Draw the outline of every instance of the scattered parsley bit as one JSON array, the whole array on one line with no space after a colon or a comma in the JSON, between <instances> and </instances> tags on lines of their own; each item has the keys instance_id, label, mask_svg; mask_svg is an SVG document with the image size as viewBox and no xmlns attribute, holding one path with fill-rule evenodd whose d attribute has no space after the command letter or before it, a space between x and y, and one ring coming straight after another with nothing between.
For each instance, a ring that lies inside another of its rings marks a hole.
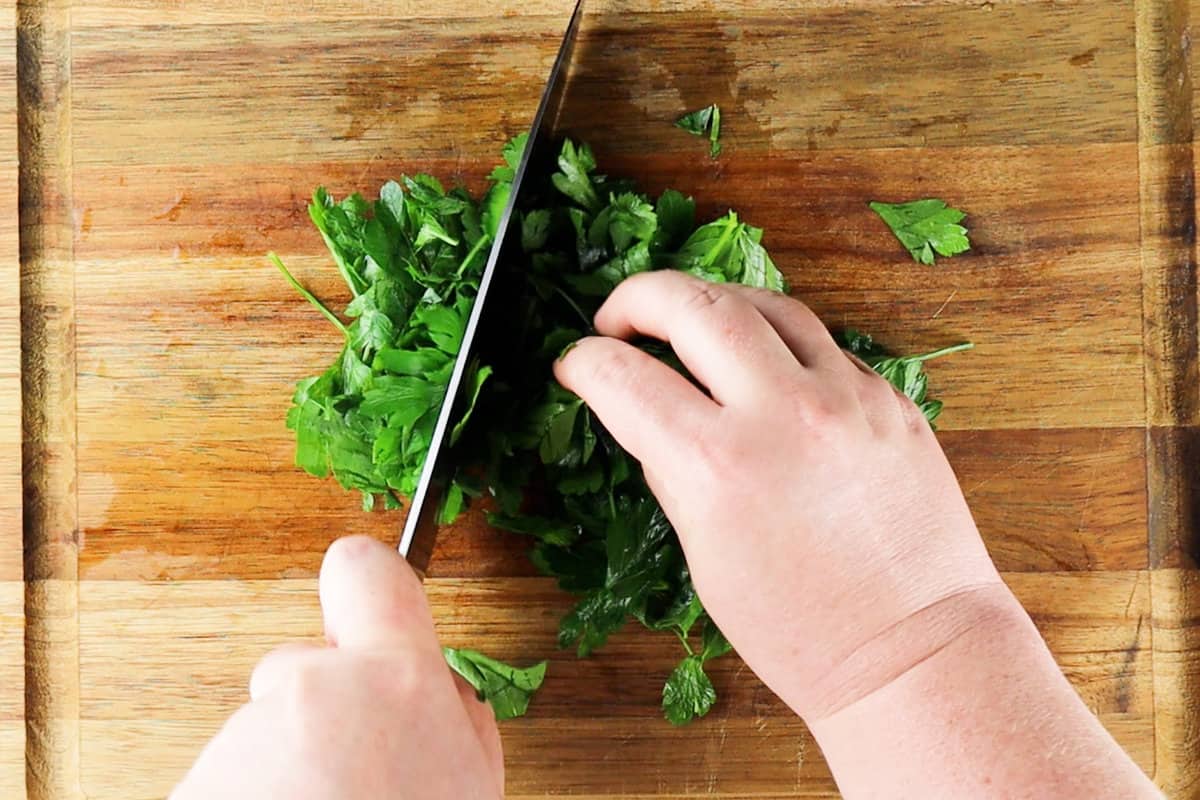
<instances>
[{"instance_id":1,"label":"scattered parsley bit","mask_svg":"<svg viewBox=\"0 0 1200 800\"><path fill-rule=\"evenodd\" d=\"M970 246L966 228L958 224L966 216L964 212L948 207L945 202L937 199L924 199L906 203L894 204L871 202L870 206L883 220L916 261L931 266L935 260L935 254L950 257L969 250Z\"/></svg>"},{"instance_id":2,"label":"scattered parsley bit","mask_svg":"<svg viewBox=\"0 0 1200 800\"><path fill-rule=\"evenodd\" d=\"M942 401L927 397L927 376L924 370L924 364L932 359L972 349L974 344L966 342L932 351L927 353L908 356L892 356L870 336L848 328L836 336L842 347L860 359L887 380L898 390L914 402L932 426L944 407Z\"/></svg>"},{"instance_id":3,"label":"scattered parsley bit","mask_svg":"<svg viewBox=\"0 0 1200 800\"><path fill-rule=\"evenodd\" d=\"M731 649L697 598L677 535L647 486L639 464L626 454L580 399L553 381L552 362L590 330L592 317L611 291L628 276L648 270L675 269L709 280L787 291L783 276L761 243L763 233L733 212L698 225L694 200L672 189L655 198L638 192L632 183L598 174L591 148L566 140L551 175L528 175L532 207L520 208L512 224L522 247L505 266L512 313L499 316L513 328L486 336L464 384L466 413L453 428L458 463L438 519L450 522L475 498L490 495L496 509L487 516L492 526L529 538L533 564L579 600L560 623L558 643L588 657L630 620L675 637L684 653L663 688L662 713L677 725L707 713L717 698L705 666ZM507 145L487 191L478 199L424 175L387 183L374 203L355 195L337 202L318 188L309 209L353 298L339 316L314 297L272 256L285 278L323 315L344 340L342 352L326 371L298 383L286 423L296 434L296 463L310 473L362 492L367 510L382 496L386 508L396 507L415 487L483 267L525 140L520 137ZM544 675L544 664L520 671L470 651L446 650L448 663L491 701L500 718L522 714ZM963 347L908 358L889 355L864 334L848 333L842 343L917 402L932 422L942 405L926 396L925 360ZM644 341L642 350L683 372L668 345ZM689 124L716 137L719 119L715 105ZM504 352L488 352L486 338L504 342Z\"/></svg>"},{"instance_id":4,"label":"scattered parsley bit","mask_svg":"<svg viewBox=\"0 0 1200 800\"><path fill-rule=\"evenodd\" d=\"M476 691L478 698L489 703L492 707L497 720L505 720L523 716L526 712L531 698L543 683L547 666L545 661L524 669L516 668L469 649L448 648L443 648L444 658L452 670L466 680Z\"/></svg>"},{"instance_id":5,"label":"scattered parsley bit","mask_svg":"<svg viewBox=\"0 0 1200 800\"><path fill-rule=\"evenodd\" d=\"M676 120L675 125L680 128L700 137L707 133L710 143L710 157L716 159L720 154L722 150L720 142L720 109L715 103L706 107L687 113Z\"/></svg>"}]
</instances>

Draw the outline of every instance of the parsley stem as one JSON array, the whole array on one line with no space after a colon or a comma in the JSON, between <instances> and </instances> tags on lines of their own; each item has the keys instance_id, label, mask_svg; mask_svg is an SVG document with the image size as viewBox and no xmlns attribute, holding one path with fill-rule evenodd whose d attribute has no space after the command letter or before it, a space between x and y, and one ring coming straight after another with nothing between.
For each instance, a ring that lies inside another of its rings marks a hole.
<instances>
[{"instance_id":1,"label":"parsley stem","mask_svg":"<svg viewBox=\"0 0 1200 800\"><path fill-rule=\"evenodd\" d=\"M927 353L909 357L907 360L919 362L924 362L948 355L972 349L975 345L971 342L964 342L959 344L943 348Z\"/></svg>"},{"instance_id":2,"label":"parsley stem","mask_svg":"<svg viewBox=\"0 0 1200 800\"><path fill-rule=\"evenodd\" d=\"M464 272L473 259L482 249L484 245L492 241L490 236L481 235L471 249L466 255L460 265L455 276L461 277Z\"/></svg>"},{"instance_id":3,"label":"parsley stem","mask_svg":"<svg viewBox=\"0 0 1200 800\"><path fill-rule=\"evenodd\" d=\"M575 312L580 318L588 332L593 331L593 327L591 322L588 317L570 295L559 286L555 286L555 291Z\"/></svg>"},{"instance_id":4,"label":"parsley stem","mask_svg":"<svg viewBox=\"0 0 1200 800\"><path fill-rule=\"evenodd\" d=\"M280 271L291 286L295 289L324 316L341 331L348 340L350 334L346 325L332 312L324 305L293 276L274 251L268 253L268 257Z\"/></svg>"},{"instance_id":5,"label":"parsley stem","mask_svg":"<svg viewBox=\"0 0 1200 800\"><path fill-rule=\"evenodd\" d=\"M724 224L721 234L716 243L712 245L702 261L703 266L711 267L724 252L734 234L740 226L736 212L731 210L723 220Z\"/></svg>"}]
</instances>

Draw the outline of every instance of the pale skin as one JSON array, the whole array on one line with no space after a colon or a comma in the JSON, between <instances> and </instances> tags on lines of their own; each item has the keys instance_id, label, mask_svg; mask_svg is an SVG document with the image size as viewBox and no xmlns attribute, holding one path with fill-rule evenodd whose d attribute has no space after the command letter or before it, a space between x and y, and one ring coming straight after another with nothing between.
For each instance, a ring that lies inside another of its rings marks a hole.
<instances>
[{"instance_id":1,"label":"pale skin","mask_svg":"<svg viewBox=\"0 0 1200 800\"><path fill-rule=\"evenodd\" d=\"M1032 623L996 572L936 438L915 407L880 378L842 352L811 311L795 300L763 291L709 285L675 272L636 275L619 286L595 318L596 336L585 339L554 366L558 381L582 397L621 444L642 462L648 482L677 530L703 603L747 664L810 727L847 798L1160 798L1161 794L1100 725L1064 678ZM320 590L328 647L288 645L264 657L250 680L250 701L228 721L175 791L175 800L199 798L332 800L503 797L504 775L499 733L489 711L444 665L421 584L393 550L369 539L353 536L331 546L321 572ZM649 336L669 343L707 393L626 342Z\"/></svg>"}]
</instances>

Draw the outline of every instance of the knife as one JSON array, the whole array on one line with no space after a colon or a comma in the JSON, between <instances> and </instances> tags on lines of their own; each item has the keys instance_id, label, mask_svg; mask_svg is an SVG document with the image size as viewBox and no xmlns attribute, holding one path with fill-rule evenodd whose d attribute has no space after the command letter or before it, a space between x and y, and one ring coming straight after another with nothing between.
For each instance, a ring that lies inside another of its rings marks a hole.
<instances>
[{"instance_id":1,"label":"knife","mask_svg":"<svg viewBox=\"0 0 1200 800\"><path fill-rule=\"evenodd\" d=\"M437 514L454 466L454 452L448 441L453 419L463 410L461 386L469 364L475 354L476 336L496 273L506 254L520 248L519 236L508 235L514 211L522 206L522 188L529 185L525 178L531 164L553 163L553 135L564 96L567 74L582 14L583 0L578 0L569 22L532 124L524 151L514 175L508 200L502 213L495 238L490 249L473 306L467 320L459 351L449 379L417 486L412 495L398 550L420 574L424 574L430 560L437 529Z\"/></svg>"}]
</instances>

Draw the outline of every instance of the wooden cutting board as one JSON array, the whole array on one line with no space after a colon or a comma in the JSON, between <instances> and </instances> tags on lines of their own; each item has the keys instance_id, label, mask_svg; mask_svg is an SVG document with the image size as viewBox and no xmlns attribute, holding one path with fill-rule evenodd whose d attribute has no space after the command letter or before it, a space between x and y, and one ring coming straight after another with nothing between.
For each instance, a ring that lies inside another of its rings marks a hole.
<instances>
[{"instance_id":1,"label":"wooden cutting board","mask_svg":"<svg viewBox=\"0 0 1200 800\"><path fill-rule=\"evenodd\" d=\"M263 257L274 248L318 295L339 299L343 290L303 209L312 187L373 192L384 179L420 169L477 187L505 138L528 124L569 11L569 0L391 3L261 0L33 0L19 7L17 37L0 23L0 212L0 409L0 538L0 796L134 800L163 797L225 717L244 700L248 670L275 643L320 634L313 579L325 546L340 534L363 531L394 542L400 518L360 512L357 499L297 472L282 421L294 380L321 368L339 348L336 334L282 282ZM935 364L932 383L947 405L940 432L993 555L1088 705L1172 798L1200 797L1196 552L1198 421L1192 70L1188 2L778 0L731 2L593 0L583 29L566 121L595 145L604 170L694 194L708 215L732 206L757 226L796 291L832 324L859 326L902 351L973 339L976 351ZM554 628L569 602L526 563L521 542L486 530L476 515L442 537L428 583L443 639L520 661L550 657L550 678L528 717L504 725L511 797L833 797L837 790L805 728L734 658L715 670L721 703L706 720L678 730L659 719L659 690L676 654L663 640L628 631L586 662L554 650ZM937 195L970 212L973 252L930 269L910 262L865 203ZM722 105L725 152L718 162L670 123L679 113L713 102ZM17 377L18 294L12 207L20 151L22 384ZM26 693L20 693L21 610L27 627ZM18 403L23 402L23 473L16 470ZM14 70L20 78L19 108L9 108ZM17 539L24 508L24 579Z\"/></svg>"}]
</instances>

